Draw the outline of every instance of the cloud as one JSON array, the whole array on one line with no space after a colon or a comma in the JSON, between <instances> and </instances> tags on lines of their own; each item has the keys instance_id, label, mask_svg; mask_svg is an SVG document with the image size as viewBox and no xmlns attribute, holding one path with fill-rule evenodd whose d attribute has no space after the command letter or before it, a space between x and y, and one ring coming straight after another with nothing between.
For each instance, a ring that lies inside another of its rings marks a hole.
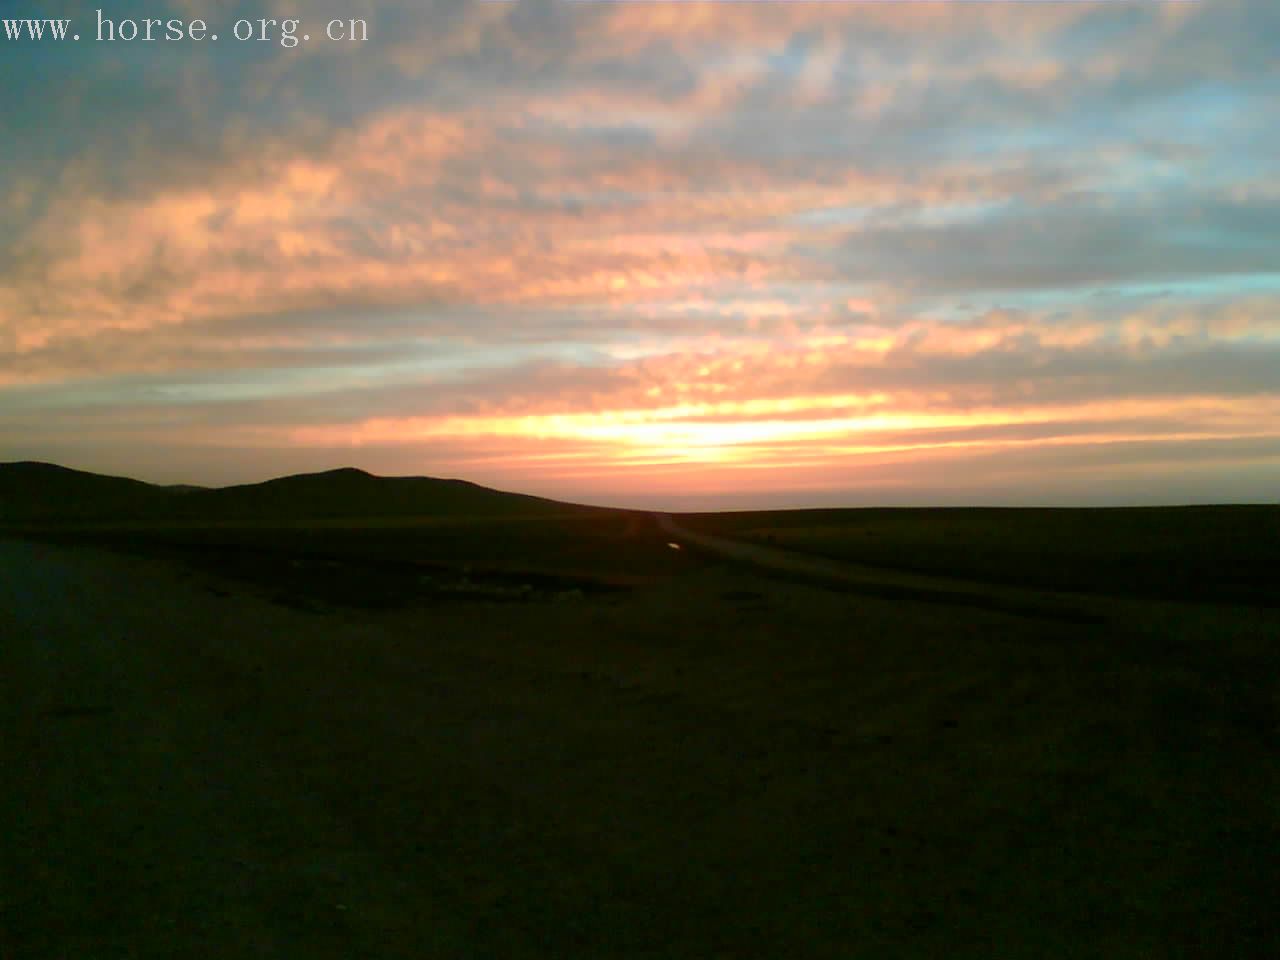
<instances>
[{"instance_id":1,"label":"cloud","mask_svg":"<svg viewBox=\"0 0 1280 960\"><path fill-rule=\"evenodd\" d=\"M1265 162L1280 144L1264 119L1280 88L1266 32L1278 15L1270 2L1227 0L1212 4L349 4L305 13L368 19L370 42L127 47L15 45L14 107L0 121L5 142L20 144L0 196L0 438L28 450L52 433L70 450L216 447L314 451L357 442L395 461L492 465L505 457L514 480L593 476L607 487L677 465L706 467L706 483L745 471L775 485L797 464L838 484L867 459L1005 455L1009 449L1140 450L1184 441L1190 451L1269 436L1265 411L1280 392L1280 282L1271 249L1280 225L1280 200ZM253 16L294 16L283 1ZM228 4L218 17L244 16L251 6ZM860 438L878 416L874 448ZM1272 455L1257 447L1259 477Z\"/></svg>"}]
</instances>

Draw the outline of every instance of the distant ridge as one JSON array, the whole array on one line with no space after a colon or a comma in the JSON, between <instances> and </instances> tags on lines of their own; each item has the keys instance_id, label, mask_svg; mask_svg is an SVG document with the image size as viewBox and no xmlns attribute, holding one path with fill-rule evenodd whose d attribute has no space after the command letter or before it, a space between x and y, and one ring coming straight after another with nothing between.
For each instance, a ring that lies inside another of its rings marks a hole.
<instances>
[{"instance_id":1,"label":"distant ridge","mask_svg":"<svg viewBox=\"0 0 1280 960\"><path fill-rule=\"evenodd\" d=\"M473 516L549 513L590 509L531 496L498 491L461 480L424 477L381 477L350 467L316 473L293 475L257 483L192 493L174 505L177 513L217 519L241 519L259 522L280 519L385 518L447 514Z\"/></svg>"},{"instance_id":2,"label":"distant ridge","mask_svg":"<svg viewBox=\"0 0 1280 960\"><path fill-rule=\"evenodd\" d=\"M128 478L107 476L46 463L24 461L0 464L0 523L60 523L215 522L290 523L313 520L455 515L460 516L508 516L590 511L600 509L491 489L467 481L426 477L380 477L352 467L281 477L262 482L219 488L156 485Z\"/></svg>"}]
</instances>

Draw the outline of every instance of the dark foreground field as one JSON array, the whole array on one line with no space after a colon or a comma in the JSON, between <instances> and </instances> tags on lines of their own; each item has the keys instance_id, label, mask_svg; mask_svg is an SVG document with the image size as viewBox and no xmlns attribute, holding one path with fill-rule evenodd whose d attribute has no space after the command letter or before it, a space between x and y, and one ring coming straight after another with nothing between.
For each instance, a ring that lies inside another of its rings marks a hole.
<instances>
[{"instance_id":1,"label":"dark foreground field","mask_svg":"<svg viewBox=\"0 0 1280 960\"><path fill-rule=\"evenodd\" d=\"M1273 903L1280 847L1277 664L1280 611L1263 604L1161 600L1148 573L1111 572L1104 593L1009 612L1006 577L981 562L931 572L1006 584L989 607L776 577L696 550L671 551L661 530L639 515L595 515L565 522L530 518L520 537L500 526L399 526L117 531L0 541L0 824L0 957L227 957L1245 957L1278 955ZM758 518L745 533L775 544L790 535ZM1077 600L1091 615L1077 623L1054 612ZM1095 540L1099 568L1124 531Z\"/></svg>"},{"instance_id":2,"label":"dark foreground field","mask_svg":"<svg viewBox=\"0 0 1280 960\"><path fill-rule=\"evenodd\" d=\"M1085 509L1015 508L914 508L738 512L686 515L685 522L694 529L850 562L903 571L1031 588L1156 598L1280 606L1280 589L1274 572L1280 568L1280 507L1268 505L1206 506Z\"/></svg>"}]
</instances>

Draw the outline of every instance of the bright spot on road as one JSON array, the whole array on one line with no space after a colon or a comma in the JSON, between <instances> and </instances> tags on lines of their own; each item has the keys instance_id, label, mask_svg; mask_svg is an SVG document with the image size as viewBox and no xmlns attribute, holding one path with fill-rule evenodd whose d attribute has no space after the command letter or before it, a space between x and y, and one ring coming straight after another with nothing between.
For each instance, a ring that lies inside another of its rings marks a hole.
<instances>
[{"instance_id":1,"label":"bright spot on road","mask_svg":"<svg viewBox=\"0 0 1280 960\"><path fill-rule=\"evenodd\" d=\"M671 549L679 551L683 549L680 544L673 542L668 542L667 546Z\"/></svg>"}]
</instances>

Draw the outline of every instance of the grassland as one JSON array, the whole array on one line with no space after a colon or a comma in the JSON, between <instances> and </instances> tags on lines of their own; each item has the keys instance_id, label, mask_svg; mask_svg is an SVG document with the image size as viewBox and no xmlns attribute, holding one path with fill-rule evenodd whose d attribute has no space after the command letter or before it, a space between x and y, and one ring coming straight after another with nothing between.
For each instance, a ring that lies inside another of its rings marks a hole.
<instances>
[{"instance_id":1,"label":"grassland","mask_svg":"<svg viewBox=\"0 0 1280 960\"><path fill-rule=\"evenodd\" d=\"M1279 617L1262 573L1197 582L1192 570L1244 571L1271 556L1267 508L1216 511L859 511L683 516L687 526L856 561L958 578L999 600L989 605L906 598L783 577L699 550L672 551L651 517L622 511L548 511L500 516L334 517L273 526L250 522L67 525L0 546L0 695L6 704L0 762L18 774L0 809L11 830L0 865L0 927L14 956L135 955L634 957L1267 957L1280 948L1272 904L1280 852ZM1096 616L1079 623L1002 608L1011 590L1069 587Z\"/></svg>"},{"instance_id":2,"label":"grassland","mask_svg":"<svg viewBox=\"0 0 1280 960\"><path fill-rule=\"evenodd\" d=\"M646 516L601 512L597 514L517 518L421 519L380 522L376 520L279 527L270 524L83 526L26 530L26 535L52 542L104 546L195 565L260 584L274 584L290 595L324 600L336 586L350 603L370 605L404 603L426 578L560 583L587 588L632 585L675 573L685 558L671 551Z\"/></svg>"},{"instance_id":3,"label":"grassland","mask_svg":"<svg viewBox=\"0 0 1280 960\"><path fill-rule=\"evenodd\" d=\"M684 515L683 520L693 529L865 565L977 581L1062 591L1273 605L1280 603L1280 591L1273 571L1280 569L1280 507L1262 505L1100 509L986 509L982 508L806 510Z\"/></svg>"}]
</instances>

